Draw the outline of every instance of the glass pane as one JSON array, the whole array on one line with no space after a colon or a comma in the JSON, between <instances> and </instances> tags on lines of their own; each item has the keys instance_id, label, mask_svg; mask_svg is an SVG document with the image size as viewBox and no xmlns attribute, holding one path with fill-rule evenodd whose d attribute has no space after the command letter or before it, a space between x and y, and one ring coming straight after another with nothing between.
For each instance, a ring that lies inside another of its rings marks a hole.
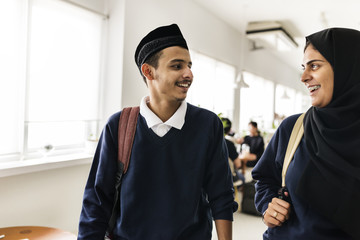
<instances>
[{"instance_id":1,"label":"glass pane","mask_svg":"<svg viewBox=\"0 0 360 240\"><path fill-rule=\"evenodd\" d=\"M24 26L25 12L21 1L13 0L11 1L0 1L0 31L1 35L0 44L0 103L1 120L0 129L1 134L0 143L0 154L6 154L20 152L21 147L22 129L22 118L24 110L22 106L24 102L24 88L25 84L24 79L25 74L24 47L26 45L23 26Z\"/></svg>"},{"instance_id":2,"label":"glass pane","mask_svg":"<svg viewBox=\"0 0 360 240\"><path fill-rule=\"evenodd\" d=\"M215 85L214 100L214 107L215 113L222 113L222 115L227 117L233 120L234 100L235 75L235 68L225 63L217 62L216 69L214 87Z\"/></svg>"},{"instance_id":3,"label":"glass pane","mask_svg":"<svg viewBox=\"0 0 360 240\"><path fill-rule=\"evenodd\" d=\"M77 144L82 144L85 138L85 131L86 127L84 122L51 122L49 123L30 123L28 126L28 135L29 143L28 148L31 149L43 147L47 145L58 146L70 145Z\"/></svg>"},{"instance_id":4,"label":"glass pane","mask_svg":"<svg viewBox=\"0 0 360 240\"><path fill-rule=\"evenodd\" d=\"M258 123L258 127L260 131L267 130L272 128L273 117L274 89L274 83L270 81L257 76L248 72L243 72L244 80L249 86L249 88L241 88L240 99L240 129L243 131L247 131L248 127L248 123L251 121L255 121Z\"/></svg>"},{"instance_id":5,"label":"glass pane","mask_svg":"<svg viewBox=\"0 0 360 240\"><path fill-rule=\"evenodd\" d=\"M233 109L234 88L235 74L235 68L232 66L191 50L191 56L193 64L192 70L194 75L194 80L189 92L187 99L188 102L200 107L205 108L217 114L221 113L226 116L232 119Z\"/></svg>"},{"instance_id":6,"label":"glass pane","mask_svg":"<svg viewBox=\"0 0 360 240\"><path fill-rule=\"evenodd\" d=\"M310 98L309 95L304 94L301 92L297 91L296 94L296 107L295 111L299 113L301 112L305 112L310 108L311 104Z\"/></svg>"},{"instance_id":7,"label":"glass pane","mask_svg":"<svg viewBox=\"0 0 360 240\"><path fill-rule=\"evenodd\" d=\"M88 131L90 122L97 122L99 110L99 102L101 46L101 38L103 19L99 16L61 1L35 0L31 9L30 46L28 88L28 110L26 118L28 139L27 143L28 150L51 145L55 147L83 144L90 134ZM92 131L91 135L97 135L97 131Z\"/></svg>"},{"instance_id":8,"label":"glass pane","mask_svg":"<svg viewBox=\"0 0 360 240\"><path fill-rule=\"evenodd\" d=\"M32 8L31 21L31 30L29 76L29 104L28 121L45 121L97 119L99 92L99 78L101 35L102 18L98 16L60 1L53 1L35 0Z\"/></svg>"},{"instance_id":9,"label":"glass pane","mask_svg":"<svg viewBox=\"0 0 360 240\"><path fill-rule=\"evenodd\" d=\"M28 131L28 137L29 143L28 148L30 152L39 149L45 150L43 149L47 146L51 146L55 149L62 148L62 149L67 148L71 146L78 147L83 147L85 140L98 140L97 128L98 130L98 121L69 121L67 122L42 122L30 123L27 125Z\"/></svg>"},{"instance_id":10,"label":"glass pane","mask_svg":"<svg viewBox=\"0 0 360 240\"><path fill-rule=\"evenodd\" d=\"M193 65L192 69L194 77L193 83L189 91L189 96L186 100L193 104L213 111L213 107L214 105L213 101L214 91L214 83L215 69L216 61L208 57L198 53L192 52L191 54Z\"/></svg>"},{"instance_id":11,"label":"glass pane","mask_svg":"<svg viewBox=\"0 0 360 240\"><path fill-rule=\"evenodd\" d=\"M291 115L298 113L300 113L299 108L296 104L296 92L293 88L289 88L280 84L276 84L275 104L275 125L278 126L283 119Z\"/></svg>"}]
</instances>

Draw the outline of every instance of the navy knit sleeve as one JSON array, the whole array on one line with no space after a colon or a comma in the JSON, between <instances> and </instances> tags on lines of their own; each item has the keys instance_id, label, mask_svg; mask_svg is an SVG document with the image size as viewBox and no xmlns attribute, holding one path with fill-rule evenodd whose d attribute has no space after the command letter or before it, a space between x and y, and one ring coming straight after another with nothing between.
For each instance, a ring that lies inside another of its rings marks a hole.
<instances>
[{"instance_id":1,"label":"navy knit sleeve","mask_svg":"<svg viewBox=\"0 0 360 240\"><path fill-rule=\"evenodd\" d=\"M111 213L113 205L115 189L115 176L117 168L117 137L119 113L117 113L110 118L103 130L97 147L84 193L82 210L80 215L78 240L93 240L104 239L105 233Z\"/></svg>"},{"instance_id":2,"label":"navy knit sleeve","mask_svg":"<svg viewBox=\"0 0 360 240\"><path fill-rule=\"evenodd\" d=\"M294 124L299 115L293 115L284 120L275 133L267 147L264 153L252 171L252 175L255 180L257 180L256 186L255 203L257 210L263 213L267 209L269 201L271 203L272 198L276 197L278 191L281 187L281 177L283 162L289 138Z\"/></svg>"},{"instance_id":3,"label":"navy knit sleeve","mask_svg":"<svg viewBox=\"0 0 360 240\"><path fill-rule=\"evenodd\" d=\"M214 126L213 139L213 143L209 151L209 159L205 176L205 190L207 193L214 220L221 219L233 221L233 213L237 210L238 206L234 199L234 192L232 180L232 176L230 170L228 162L228 152L223 134L222 124L220 120L216 118Z\"/></svg>"}]
</instances>

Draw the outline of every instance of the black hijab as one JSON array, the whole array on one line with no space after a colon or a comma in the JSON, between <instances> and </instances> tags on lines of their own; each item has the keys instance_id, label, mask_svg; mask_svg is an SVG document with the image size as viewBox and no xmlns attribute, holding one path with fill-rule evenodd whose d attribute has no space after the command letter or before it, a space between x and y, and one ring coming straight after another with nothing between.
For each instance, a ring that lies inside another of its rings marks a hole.
<instances>
[{"instance_id":1,"label":"black hijab","mask_svg":"<svg viewBox=\"0 0 360 240\"><path fill-rule=\"evenodd\" d=\"M327 60L332 66L334 73L334 88L332 100L327 106L322 108L312 107L307 111L304 120L304 136L310 159L301 178L296 192L314 208L356 239L360 239L360 32L356 30L340 28L331 28L312 34L306 38Z\"/></svg>"}]
</instances>

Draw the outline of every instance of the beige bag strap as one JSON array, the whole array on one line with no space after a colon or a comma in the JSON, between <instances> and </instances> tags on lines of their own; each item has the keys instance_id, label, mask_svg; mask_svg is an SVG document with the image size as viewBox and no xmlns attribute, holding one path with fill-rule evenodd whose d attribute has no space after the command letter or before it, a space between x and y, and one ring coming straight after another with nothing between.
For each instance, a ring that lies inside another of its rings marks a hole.
<instances>
[{"instance_id":1,"label":"beige bag strap","mask_svg":"<svg viewBox=\"0 0 360 240\"><path fill-rule=\"evenodd\" d=\"M302 113L298 118L292 130L288 144L284 160L282 172L282 187L285 187L285 177L290 163L299 144L302 138L304 131L303 124L303 120L305 113Z\"/></svg>"}]
</instances>

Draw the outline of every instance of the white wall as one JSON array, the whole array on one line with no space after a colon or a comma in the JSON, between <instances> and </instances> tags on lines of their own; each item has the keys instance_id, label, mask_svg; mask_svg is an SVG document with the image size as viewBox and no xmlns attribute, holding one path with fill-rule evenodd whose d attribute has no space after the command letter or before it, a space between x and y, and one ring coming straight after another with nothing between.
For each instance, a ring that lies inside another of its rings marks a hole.
<instances>
[{"instance_id":1,"label":"white wall","mask_svg":"<svg viewBox=\"0 0 360 240\"><path fill-rule=\"evenodd\" d=\"M142 96L147 93L147 88L140 75L134 61L134 55L135 49L142 37L157 26L174 23L178 23L188 43L189 47L202 53L233 65L240 69L242 34L238 32L211 14L190 1L156 0L147 1L143 0L94 0L90 1L80 0L72 0L80 4L89 4L86 6L101 12L108 12L110 16L107 31L109 38L107 44L107 54L105 69L105 80L103 85L105 89L103 118L107 118L113 113L119 110L124 106L138 105ZM82 196L90 165L84 165L20 175L10 177L0 178L0 227L15 225L40 225L56 227L69 231L76 232L80 212ZM282 83L298 80L297 72L287 67L285 63L270 54L264 55L259 52L246 52L244 59L244 68L250 72L257 73L272 80Z\"/></svg>"},{"instance_id":2,"label":"white wall","mask_svg":"<svg viewBox=\"0 0 360 240\"><path fill-rule=\"evenodd\" d=\"M124 32L125 4L125 0L109 0L108 8L109 8L108 12L109 16L108 22L107 31L108 40L106 46L106 52L107 56L105 60L105 64L104 68L105 72L103 88L105 89L103 97L104 101L102 105L103 109L103 113L102 116L104 121L115 112L119 111L122 105L121 98L122 94L121 92L123 81L123 66Z\"/></svg>"},{"instance_id":3,"label":"white wall","mask_svg":"<svg viewBox=\"0 0 360 240\"><path fill-rule=\"evenodd\" d=\"M79 219L85 183L90 169L90 164L82 165L32 173L0 178L0 227L15 226L44 226L60 228L71 232L76 233Z\"/></svg>"}]
</instances>

